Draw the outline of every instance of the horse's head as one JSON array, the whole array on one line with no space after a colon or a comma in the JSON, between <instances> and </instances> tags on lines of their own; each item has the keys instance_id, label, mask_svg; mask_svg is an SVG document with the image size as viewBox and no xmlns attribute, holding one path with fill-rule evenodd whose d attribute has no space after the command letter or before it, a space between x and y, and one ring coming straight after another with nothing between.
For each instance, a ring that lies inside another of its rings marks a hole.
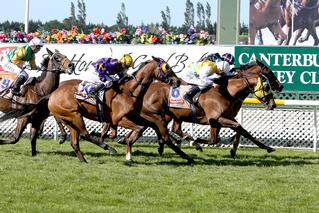
<instances>
[{"instance_id":1,"label":"horse's head","mask_svg":"<svg viewBox=\"0 0 319 213\"><path fill-rule=\"evenodd\" d=\"M258 78L258 81L256 85L252 91L253 95L265 105L266 105L267 109L269 110L273 110L276 106L275 99L274 101L273 93L271 89L271 87L268 81L262 76Z\"/></svg>"},{"instance_id":2,"label":"horse's head","mask_svg":"<svg viewBox=\"0 0 319 213\"><path fill-rule=\"evenodd\" d=\"M237 78L243 78L247 84L249 93L253 94L257 99L267 106L267 109L274 109L276 106L273 95L273 91L279 92L282 91L283 87L274 74L271 69L266 66L260 61L256 59L256 62L252 62L248 64L243 65L239 68L240 72L238 73Z\"/></svg>"},{"instance_id":3,"label":"horse's head","mask_svg":"<svg viewBox=\"0 0 319 213\"><path fill-rule=\"evenodd\" d=\"M57 50L55 50L54 54L52 51L47 48L47 51L49 59L47 67L47 71L62 73L72 74L74 70L74 65L66 56L62 54Z\"/></svg>"},{"instance_id":4,"label":"horse's head","mask_svg":"<svg viewBox=\"0 0 319 213\"><path fill-rule=\"evenodd\" d=\"M264 75L268 81L270 85L272 90L277 93L281 92L282 91L284 87L279 81L274 74L270 68L265 65L259 60L257 58L256 63L259 68L262 75Z\"/></svg>"},{"instance_id":5,"label":"horse's head","mask_svg":"<svg viewBox=\"0 0 319 213\"><path fill-rule=\"evenodd\" d=\"M166 83L172 84L174 85L178 85L180 82L179 78L176 75L173 71L172 69L166 61L161 58L159 58L152 56L153 60L156 64L155 74L155 78Z\"/></svg>"}]
</instances>

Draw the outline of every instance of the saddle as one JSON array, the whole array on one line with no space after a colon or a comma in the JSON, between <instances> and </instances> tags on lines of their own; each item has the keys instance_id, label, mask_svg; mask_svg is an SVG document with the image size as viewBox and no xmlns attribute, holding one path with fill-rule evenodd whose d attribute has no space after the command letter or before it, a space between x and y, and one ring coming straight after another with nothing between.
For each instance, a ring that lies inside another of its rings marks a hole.
<instances>
[{"instance_id":1,"label":"saddle","mask_svg":"<svg viewBox=\"0 0 319 213\"><path fill-rule=\"evenodd\" d=\"M99 90L95 96L92 96L91 93L96 87L97 85L93 83L85 81L82 81L79 85L75 93L75 97L77 100L84 101L92 105L95 105L97 110L98 118L100 122L104 122L105 121L104 106L104 95L105 91L109 88L106 88Z\"/></svg>"},{"instance_id":2,"label":"saddle","mask_svg":"<svg viewBox=\"0 0 319 213\"><path fill-rule=\"evenodd\" d=\"M181 85L178 87L170 87L169 98L169 107L176 108L192 109L191 108L191 104L190 106L189 102L184 99L184 95L192 88L192 85ZM197 103L198 100L201 93L201 91L200 91L194 95L193 98L193 103Z\"/></svg>"}]
</instances>

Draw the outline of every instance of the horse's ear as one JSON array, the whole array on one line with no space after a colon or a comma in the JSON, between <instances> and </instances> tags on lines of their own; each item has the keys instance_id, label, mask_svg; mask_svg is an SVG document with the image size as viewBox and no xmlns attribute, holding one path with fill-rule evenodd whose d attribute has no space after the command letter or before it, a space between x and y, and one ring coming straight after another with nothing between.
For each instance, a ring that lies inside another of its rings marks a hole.
<instances>
[{"instance_id":1,"label":"horse's ear","mask_svg":"<svg viewBox=\"0 0 319 213\"><path fill-rule=\"evenodd\" d=\"M260 59L256 58L256 62L259 66L260 64L261 66L262 62Z\"/></svg>"},{"instance_id":2,"label":"horse's ear","mask_svg":"<svg viewBox=\"0 0 319 213\"><path fill-rule=\"evenodd\" d=\"M160 59L154 56L152 56L152 59L156 61L156 62L160 62Z\"/></svg>"},{"instance_id":3,"label":"horse's ear","mask_svg":"<svg viewBox=\"0 0 319 213\"><path fill-rule=\"evenodd\" d=\"M56 49L55 48L55 53L59 53L60 52Z\"/></svg>"},{"instance_id":4,"label":"horse's ear","mask_svg":"<svg viewBox=\"0 0 319 213\"><path fill-rule=\"evenodd\" d=\"M50 56L54 55L53 54L53 52L47 48L46 49L47 51Z\"/></svg>"}]
</instances>

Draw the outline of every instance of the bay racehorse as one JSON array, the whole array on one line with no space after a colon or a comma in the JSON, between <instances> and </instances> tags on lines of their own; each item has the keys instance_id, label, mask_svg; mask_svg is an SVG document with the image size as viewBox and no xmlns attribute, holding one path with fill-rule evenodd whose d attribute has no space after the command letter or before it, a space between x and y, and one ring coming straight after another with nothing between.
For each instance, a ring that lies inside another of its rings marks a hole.
<instances>
[{"instance_id":1,"label":"bay racehorse","mask_svg":"<svg viewBox=\"0 0 319 213\"><path fill-rule=\"evenodd\" d=\"M255 38L257 30L259 30L267 27L278 35L279 34L282 39L285 40L287 39L287 35L283 32L282 28L279 23L279 20L281 16L280 1L281 0L264 0L266 1L258 0L251 0L250 3L250 12L249 29L250 39L249 44L255 44Z\"/></svg>"},{"instance_id":2,"label":"bay racehorse","mask_svg":"<svg viewBox=\"0 0 319 213\"><path fill-rule=\"evenodd\" d=\"M166 126L172 118L176 121L180 122L184 121L189 122L194 122L199 124L210 125L211 138L209 143L213 144L217 142L217 136L218 132L221 127L228 127L236 131L238 137L242 135L250 140L262 149L266 149L270 153L273 149L263 144L256 139L241 126L235 119L235 117L241 106L244 99L250 94L255 94L259 93L263 94L265 88L257 86L260 81L269 83L274 92L278 92L282 91L283 87L270 69L258 60L255 62L241 66L237 75L227 81L226 91L219 91L215 88L211 88L204 92L199 97L195 114L189 109L181 109L169 107L169 98L170 85L160 82L152 83L144 97L143 106L140 116L147 120L154 122L154 120L166 120ZM131 149L134 142L140 137L147 126L143 127L139 126L139 131L132 131L126 136L125 141L127 145L126 150L127 154L126 159L131 161ZM273 109L275 105L272 92L267 95L256 95L269 109ZM163 152L163 144L160 143L159 153ZM132 122L129 120L123 120L123 122Z\"/></svg>"},{"instance_id":3,"label":"bay racehorse","mask_svg":"<svg viewBox=\"0 0 319 213\"><path fill-rule=\"evenodd\" d=\"M14 144L18 142L28 123L31 123L31 128L30 132L31 136L31 142L32 156L36 155L36 142L39 130L41 125L48 116L48 110L46 106L39 105L39 110L35 110L34 106L38 106L39 102L54 91L58 87L60 80L60 73L66 73L71 74L74 69L74 65L67 57L56 50L54 53L47 48L48 55L44 58L41 67L42 74L38 77L28 81L22 89L23 96L20 97L12 96L12 87L0 93L0 111L4 113L0 119L2 121L8 119L12 116L16 118L22 115L22 117L17 119L15 134L13 139L0 139L0 145L10 144Z\"/></svg>"},{"instance_id":4,"label":"bay racehorse","mask_svg":"<svg viewBox=\"0 0 319 213\"><path fill-rule=\"evenodd\" d=\"M143 97L153 79L163 80L172 79L178 80L176 76L172 76L173 72L166 62L162 59L153 57L153 60L147 62L137 71L133 77L126 82L118 85L106 91L104 95L104 106L105 121L113 126L121 125L126 128L130 128L135 130L139 127L129 125L130 123L121 124L123 118L130 120L137 120L142 107ZM48 107L51 113L67 127L70 133L71 145L80 161L83 162L87 162L83 154L80 150L79 139L80 137L106 150L110 150L113 154L115 151L112 147L104 143L92 134L87 131L83 118L84 117L93 120L99 120L98 113L95 105L76 99L75 94L81 81L82 80L69 80L60 85L58 89L51 94L48 103ZM177 147L170 143L169 146L178 152L183 156L183 152ZM167 128L165 126L161 128Z\"/></svg>"}]
</instances>

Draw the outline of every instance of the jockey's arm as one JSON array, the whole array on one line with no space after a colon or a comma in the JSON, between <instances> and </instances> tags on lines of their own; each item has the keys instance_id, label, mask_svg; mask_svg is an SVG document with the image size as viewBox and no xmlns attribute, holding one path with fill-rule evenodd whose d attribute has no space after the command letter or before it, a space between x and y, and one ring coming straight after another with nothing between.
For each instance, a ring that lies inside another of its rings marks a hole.
<instances>
[{"instance_id":1,"label":"jockey's arm","mask_svg":"<svg viewBox=\"0 0 319 213\"><path fill-rule=\"evenodd\" d=\"M30 62L29 62L32 70L34 70L38 69L38 68L35 62L35 57L33 57Z\"/></svg>"}]
</instances>

